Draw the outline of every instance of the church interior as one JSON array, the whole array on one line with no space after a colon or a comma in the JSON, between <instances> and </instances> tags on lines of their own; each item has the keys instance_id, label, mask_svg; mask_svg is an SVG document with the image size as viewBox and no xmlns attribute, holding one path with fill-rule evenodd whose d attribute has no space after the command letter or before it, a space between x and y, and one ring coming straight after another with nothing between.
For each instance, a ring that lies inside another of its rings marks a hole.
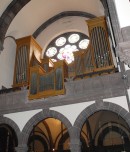
<instances>
[{"instance_id":1,"label":"church interior","mask_svg":"<svg viewBox=\"0 0 130 152\"><path fill-rule=\"evenodd\" d=\"M130 6L129 0L99 0L57 0L53 1L39 0L0 0L0 95L0 152L130 152L130 59L130 21L128 21Z\"/></svg>"}]
</instances>

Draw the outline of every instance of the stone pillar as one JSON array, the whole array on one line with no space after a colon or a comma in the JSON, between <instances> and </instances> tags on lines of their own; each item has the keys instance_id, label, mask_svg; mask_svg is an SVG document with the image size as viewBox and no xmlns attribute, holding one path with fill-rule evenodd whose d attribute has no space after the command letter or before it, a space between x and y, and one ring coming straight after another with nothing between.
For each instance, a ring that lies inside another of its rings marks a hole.
<instances>
[{"instance_id":1,"label":"stone pillar","mask_svg":"<svg viewBox=\"0 0 130 152\"><path fill-rule=\"evenodd\" d=\"M80 139L71 139L70 148L71 152L81 152L81 144Z\"/></svg>"},{"instance_id":2,"label":"stone pillar","mask_svg":"<svg viewBox=\"0 0 130 152\"><path fill-rule=\"evenodd\" d=\"M102 3L104 7L106 17L109 17L110 19L111 24L113 29L114 37L115 37L116 45L118 45L118 43L123 41L123 39L121 31L119 24L118 16L117 13L114 0L100 0Z\"/></svg>"},{"instance_id":3,"label":"stone pillar","mask_svg":"<svg viewBox=\"0 0 130 152\"><path fill-rule=\"evenodd\" d=\"M15 148L16 152L27 152L28 150L28 149L27 145L19 145L19 146Z\"/></svg>"},{"instance_id":4,"label":"stone pillar","mask_svg":"<svg viewBox=\"0 0 130 152\"><path fill-rule=\"evenodd\" d=\"M118 16L117 13L114 0L107 0L108 7L109 13L111 20L114 33L117 44L118 44L118 43L123 41L123 39L121 31L119 24Z\"/></svg>"},{"instance_id":5,"label":"stone pillar","mask_svg":"<svg viewBox=\"0 0 130 152\"><path fill-rule=\"evenodd\" d=\"M73 152L81 152L81 148L80 135L80 128L76 127L73 126L73 127L69 129L70 139L70 151Z\"/></svg>"}]
</instances>

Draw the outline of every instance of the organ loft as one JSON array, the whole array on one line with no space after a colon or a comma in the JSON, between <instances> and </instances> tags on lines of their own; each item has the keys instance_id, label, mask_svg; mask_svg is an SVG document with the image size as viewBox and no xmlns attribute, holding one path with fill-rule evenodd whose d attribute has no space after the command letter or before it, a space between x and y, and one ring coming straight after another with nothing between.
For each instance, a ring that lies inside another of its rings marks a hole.
<instances>
[{"instance_id":1,"label":"organ loft","mask_svg":"<svg viewBox=\"0 0 130 152\"><path fill-rule=\"evenodd\" d=\"M74 59L70 64L64 59L55 61L48 57L41 58L42 53L42 49L32 36L29 36L22 38L16 40L17 46L17 50L15 62L14 79L13 87L20 87L25 86L29 87L29 96L28 94L29 99L33 99L44 98L51 96L53 96L65 94L65 89L64 82L69 79L73 79L75 81L79 79L82 79L90 77L112 73L116 71L116 68L113 61L116 59L112 57L112 49L110 45L105 17L99 17L86 21L86 26L88 26L89 32L89 36L88 38L89 42L88 47L84 49L74 51L73 54Z\"/></svg>"}]
</instances>

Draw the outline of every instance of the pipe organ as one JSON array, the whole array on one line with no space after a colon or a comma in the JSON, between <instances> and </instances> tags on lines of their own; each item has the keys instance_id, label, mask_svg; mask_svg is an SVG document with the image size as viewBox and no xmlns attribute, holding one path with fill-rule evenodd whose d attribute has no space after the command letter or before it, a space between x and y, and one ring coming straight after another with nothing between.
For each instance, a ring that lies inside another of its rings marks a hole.
<instances>
[{"instance_id":1,"label":"pipe organ","mask_svg":"<svg viewBox=\"0 0 130 152\"><path fill-rule=\"evenodd\" d=\"M29 95L29 99L48 97L51 96L64 94L65 92L64 84L64 80L67 76L68 78L67 66L65 62L63 61L59 61L55 63L54 62L54 67L48 71L46 72L43 67L39 65L40 66L34 66L30 68L30 78ZM48 64L49 66L49 61Z\"/></svg>"},{"instance_id":2,"label":"pipe organ","mask_svg":"<svg viewBox=\"0 0 130 152\"><path fill-rule=\"evenodd\" d=\"M88 26L89 32L89 37L90 41L89 45L87 49L74 52L74 61L70 64L68 64L64 61L62 61L52 62L52 60L48 58L44 58L42 59L40 58L42 49L41 48L38 44L33 38L34 37L30 36L16 40L17 46L17 50L15 63L14 78L14 82L13 86L15 87L20 86L20 87L25 86L29 86L29 99L43 98L51 96L60 95L65 93L65 89L64 84L65 78L72 77L73 77L75 81L77 78L84 78L90 76L96 75L100 75L102 73L108 73L113 72L115 71L115 67L113 61L113 59L109 42L109 36L108 38L107 28L105 20L105 17L101 17L86 21Z\"/></svg>"},{"instance_id":3,"label":"pipe organ","mask_svg":"<svg viewBox=\"0 0 130 152\"><path fill-rule=\"evenodd\" d=\"M85 50L81 50L79 51L74 53L74 63L68 65L69 72L70 70L69 76L73 76L74 78L78 77L82 76L80 77L86 76L103 73L107 72L107 73L115 70L115 67L113 62L112 55L110 47L106 24L105 17L101 17L93 19L87 21L87 23L89 31L89 36L90 42L88 48Z\"/></svg>"},{"instance_id":4,"label":"pipe organ","mask_svg":"<svg viewBox=\"0 0 130 152\"><path fill-rule=\"evenodd\" d=\"M30 69L30 65L32 58L32 56L36 55L35 56L36 60L37 58L37 62L40 61L40 57L42 49L38 43L36 42L32 36L26 36L28 37L21 38L16 40L17 48L16 47L16 52L15 65L14 76L13 87L20 87L29 85L29 79Z\"/></svg>"},{"instance_id":5,"label":"pipe organ","mask_svg":"<svg viewBox=\"0 0 130 152\"><path fill-rule=\"evenodd\" d=\"M93 19L95 20L86 21L88 22L88 26L90 35L91 47L92 52L93 50L93 55L95 63L96 68L108 67L114 64L113 63L113 62L110 48L108 36L107 32L107 28L105 20L105 18L99 18L97 19ZM96 27L95 25L96 23Z\"/></svg>"}]
</instances>

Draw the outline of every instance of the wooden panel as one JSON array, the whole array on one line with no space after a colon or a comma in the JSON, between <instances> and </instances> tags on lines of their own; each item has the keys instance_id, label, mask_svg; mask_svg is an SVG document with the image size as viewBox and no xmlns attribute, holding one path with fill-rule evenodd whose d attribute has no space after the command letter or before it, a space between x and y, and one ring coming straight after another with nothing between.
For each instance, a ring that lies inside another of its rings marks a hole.
<instances>
[{"instance_id":1,"label":"wooden panel","mask_svg":"<svg viewBox=\"0 0 130 152\"><path fill-rule=\"evenodd\" d=\"M51 59L46 57L47 58L42 59L42 66L45 71L48 72L52 70L54 66L54 64Z\"/></svg>"}]
</instances>

